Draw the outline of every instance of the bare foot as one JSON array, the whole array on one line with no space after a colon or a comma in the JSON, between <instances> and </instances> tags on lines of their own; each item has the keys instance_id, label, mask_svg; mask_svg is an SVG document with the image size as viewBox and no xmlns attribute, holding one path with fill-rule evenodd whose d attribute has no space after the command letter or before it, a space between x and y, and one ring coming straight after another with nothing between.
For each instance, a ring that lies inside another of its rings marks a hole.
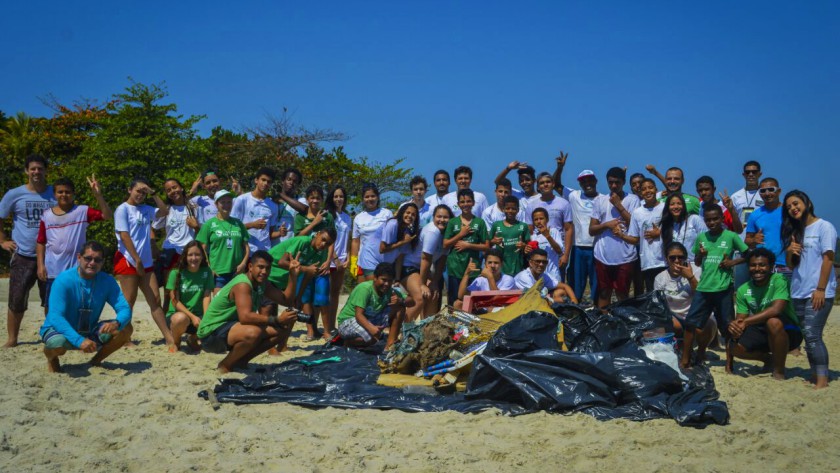
<instances>
[{"instance_id":1,"label":"bare foot","mask_svg":"<svg viewBox=\"0 0 840 473\"><path fill-rule=\"evenodd\" d=\"M783 372L781 373L773 371L772 377L776 380L780 381L784 381L786 379L785 377L785 373Z\"/></svg>"},{"instance_id":2,"label":"bare foot","mask_svg":"<svg viewBox=\"0 0 840 473\"><path fill-rule=\"evenodd\" d=\"M137 347L137 345L132 341L130 340L124 344L122 348L126 348L128 349Z\"/></svg>"},{"instance_id":3,"label":"bare foot","mask_svg":"<svg viewBox=\"0 0 840 473\"><path fill-rule=\"evenodd\" d=\"M17 346L18 344L18 342L15 338L14 340L10 339L3 346L3 348L12 348Z\"/></svg>"},{"instance_id":4,"label":"bare foot","mask_svg":"<svg viewBox=\"0 0 840 473\"><path fill-rule=\"evenodd\" d=\"M271 356L278 356L282 353L275 347L271 347L267 352L268 355Z\"/></svg>"},{"instance_id":5,"label":"bare foot","mask_svg":"<svg viewBox=\"0 0 840 473\"><path fill-rule=\"evenodd\" d=\"M53 373L62 373L63 371L61 367L59 359L57 357L52 359L48 360L48 372Z\"/></svg>"},{"instance_id":6,"label":"bare foot","mask_svg":"<svg viewBox=\"0 0 840 473\"><path fill-rule=\"evenodd\" d=\"M830 385L829 384L828 376L817 376L814 385L814 389L821 389L826 388Z\"/></svg>"},{"instance_id":7,"label":"bare foot","mask_svg":"<svg viewBox=\"0 0 840 473\"><path fill-rule=\"evenodd\" d=\"M179 351L179 346L172 344L173 345L169 345L168 348L169 353L178 353Z\"/></svg>"},{"instance_id":8,"label":"bare foot","mask_svg":"<svg viewBox=\"0 0 840 473\"><path fill-rule=\"evenodd\" d=\"M794 350L789 351L788 355L791 356L802 356L802 352L800 348L796 347L798 348L792 349Z\"/></svg>"},{"instance_id":9,"label":"bare foot","mask_svg":"<svg viewBox=\"0 0 840 473\"><path fill-rule=\"evenodd\" d=\"M221 364L220 363L217 367L217 371L221 374L226 374L231 372L231 370Z\"/></svg>"}]
</instances>

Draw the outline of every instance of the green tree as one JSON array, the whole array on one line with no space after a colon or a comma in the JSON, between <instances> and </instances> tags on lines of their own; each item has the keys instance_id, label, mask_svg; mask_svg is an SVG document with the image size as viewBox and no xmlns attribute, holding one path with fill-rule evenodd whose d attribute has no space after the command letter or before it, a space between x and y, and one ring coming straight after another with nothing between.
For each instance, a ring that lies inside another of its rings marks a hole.
<instances>
[{"instance_id":1,"label":"green tree","mask_svg":"<svg viewBox=\"0 0 840 473\"><path fill-rule=\"evenodd\" d=\"M18 112L16 115L5 120L0 127L0 155L2 155L2 161L0 181L0 192L4 193L10 189L25 182L25 176L22 170L25 158L36 151L38 136L35 129L36 120L23 112Z\"/></svg>"}]
</instances>

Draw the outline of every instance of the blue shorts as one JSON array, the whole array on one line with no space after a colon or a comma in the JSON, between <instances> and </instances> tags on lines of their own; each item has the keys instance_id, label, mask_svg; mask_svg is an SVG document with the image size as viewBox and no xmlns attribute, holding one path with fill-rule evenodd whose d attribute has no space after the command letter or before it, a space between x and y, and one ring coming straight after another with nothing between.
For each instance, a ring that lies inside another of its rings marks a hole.
<instances>
[{"instance_id":1,"label":"blue shorts","mask_svg":"<svg viewBox=\"0 0 840 473\"><path fill-rule=\"evenodd\" d=\"M299 290L303 281L304 275L300 274L297 281L298 293L303 304L311 304L315 307L324 307L329 305L330 288L329 283L330 275L320 275L312 279L302 293Z\"/></svg>"},{"instance_id":2,"label":"blue shorts","mask_svg":"<svg viewBox=\"0 0 840 473\"><path fill-rule=\"evenodd\" d=\"M62 348L74 350L79 348L74 346L67 340L65 336L60 333L51 327L46 330L42 336L42 340L47 348L52 349ZM98 350L112 339L112 334L100 333L102 326L108 323L116 322L116 320L105 320L98 323L90 334L80 333L82 335L96 343Z\"/></svg>"},{"instance_id":3,"label":"blue shorts","mask_svg":"<svg viewBox=\"0 0 840 473\"><path fill-rule=\"evenodd\" d=\"M215 276L215 288L222 288L233 279L237 275L234 273L230 273L228 274Z\"/></svg>"}]
</instances>

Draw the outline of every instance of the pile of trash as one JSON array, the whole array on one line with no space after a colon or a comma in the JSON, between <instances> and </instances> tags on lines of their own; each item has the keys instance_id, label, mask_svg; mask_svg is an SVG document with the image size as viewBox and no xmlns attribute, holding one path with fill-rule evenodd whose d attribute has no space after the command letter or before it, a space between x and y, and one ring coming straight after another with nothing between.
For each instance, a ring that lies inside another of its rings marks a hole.
<instances>
[{"instance_id":1,"label":"pile of trash","mask_svg":"<svg viewBox=\"0 0 840 473\"><path fill-rule=\"evenodd\" d=\"M406 382L402 388L377 384L384 377L377 356L342 347L325 348L307 356L281 363L268 371L239 380L222 380L212 392L204 391L198 394L214 402L235 404L283 402L309 407L397 409L410 412L430 412L448 410L472 413L494 408L512 416L541 411L561 413L582 412L603 420L621 418L639 421L660 418L672 418L681 425L698 427L729 422L727 404L720 400L711 375L705 367L695 367L687 377L670 364L669 353L675 356L667 338L661 336L643 347L643 343L654 330L668 330L671 315L661 293L654 292L609 306L606 315L569 305L556 305L547 311L534 310L521 313L499 327L472 360L472 365L464 382L465 391L443 395L426 385ZM437 354L421 353L413 369L434 371L432 362L440 357L451 359L451 346L443 344ZM458 327L439 323L437 329L450 338ZM414 352L406 346L402 362ZM425 339L425 327L433 322L419 325ZM418 378L410 374L399 376L403 379Z\"/></svg>"}]
</instances>

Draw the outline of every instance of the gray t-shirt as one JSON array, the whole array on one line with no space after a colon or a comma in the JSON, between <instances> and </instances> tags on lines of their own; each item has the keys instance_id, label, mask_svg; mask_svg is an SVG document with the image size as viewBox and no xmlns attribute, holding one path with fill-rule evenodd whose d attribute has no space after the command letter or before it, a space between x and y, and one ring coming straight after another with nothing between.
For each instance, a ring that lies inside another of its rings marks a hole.
<instances>
[{"instance_id":1,"label":"gray t-shirt","mask_svg":"<svg viewBox=\"0 0 840 473\"><path fill-rule=\"evenodd\" d=\"M31 191L24 185L7 192L0 201L0 218L5 219L11 215L13 219L13 226L10 238L17 244L17 254L28 257L36 257L35 246L42 213L47 209L56 205L52 186L47 186L44 192L40 193Z\"/></svg>"}]
</instances>

